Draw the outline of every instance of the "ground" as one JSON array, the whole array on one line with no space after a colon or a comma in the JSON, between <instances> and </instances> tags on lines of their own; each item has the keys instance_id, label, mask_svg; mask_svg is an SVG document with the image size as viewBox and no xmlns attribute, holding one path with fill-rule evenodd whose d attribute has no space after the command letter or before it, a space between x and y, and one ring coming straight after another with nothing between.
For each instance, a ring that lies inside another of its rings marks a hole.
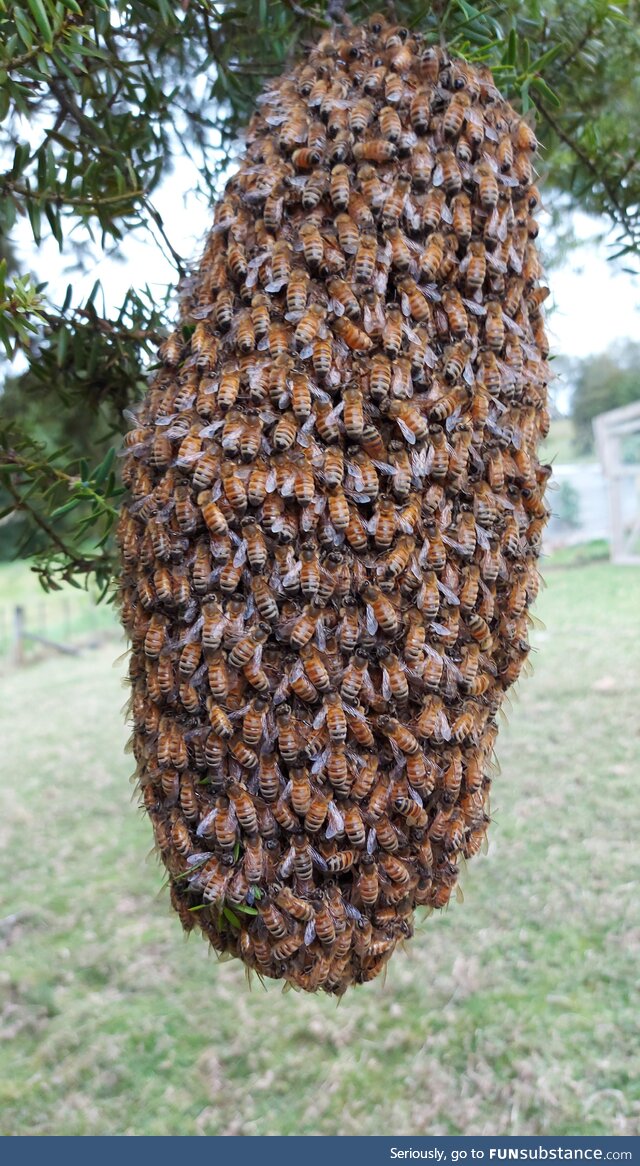
<instances>
[{"instance_id":1,"label":"ground","mask_svg":"<svg viewBox=\"0 0 640 1166\"><path fill-rule=\"evenodd\" d=\"M1 980L0 1133L21 1135L356 1134L631 1134L640 1132L640 1020L635 993L640 942L639 854L637 845L640 657L640 571L599 563L548 568L548 587L539 599L533 675L522 681L497 745L502 772L494 780L490 853L472 860L463 878L464 902L419 921L416 938L393 958L386 980L353 991L340 1002L248 984L241 964L217 962L197 936L184 941L150 848L152 831L137 809L120 710L126 695L114 644L71 658L52 658L0 676L5 779L0 792L0 912Z\"/></svg>"}]
</instances>

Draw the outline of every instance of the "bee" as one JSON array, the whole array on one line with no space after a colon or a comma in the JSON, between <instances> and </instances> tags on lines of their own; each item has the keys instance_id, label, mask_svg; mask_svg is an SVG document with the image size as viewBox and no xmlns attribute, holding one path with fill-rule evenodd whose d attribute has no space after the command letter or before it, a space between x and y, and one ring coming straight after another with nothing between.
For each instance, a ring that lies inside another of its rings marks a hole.
<instances>
[{"instance_id":1,"label":"bee","mask_svg":"<svg viewBox=\"0 0 640 1166\"><path fill-rule=\"evenodd\" d=\"M461 191L463 183L462 173L454 152L450 148L439 151L437 164L433 174L433 184L435 188L442 187L446 195L450 197L456 195Z\"/></svg>"},{"instance_id":2,"label":"bee","mask_svg":"<svg viewBox=\"0 0 640 1166\"><path fill-rule=\"evenodd\" d=\"M381 109L378 115L378 122L382 136L392 142L398 142L402 131L402 123L397 112L392 105L384 105Z\"/></svg>"},{"instance_id":3,"label":"bee","mask_svg":"<svg viewBox=\"0 0 640 1166\"><path fill-rule=\"evenodd\" d=\"M446 315L449 328L453 336L458 337L462 337L466 335L468 331L468 318L461 298L456 289L448 289L443 292L442 299L442 307Z\"/></svg>"},{"instance_id":4,"label":"bee","mask_svg":"<svg viewBox=\"0 0 640 1166\"><path fill-rule=\"evenodd\" d=\"M397 151L397 147L395 143L383 138L371 138L363 142L356 142L353 147L353 156L357 162L369 162L379 165L392 161L396 157Z\"/></svg>"},{"instance_id":5,"label":"bee","mask_svg":"<svg viewBox=\"0 0 640 1166\"><path fill-rule=\"evenodd\" d=\"M314 906L306 900L294 894L288 886L279 883L274 889L274 895L275 901L280 908L299 922L310 922L315 916Z\"/></svg>"},{"instance_id":6,"label":"bee","mask_svg":"<svg viewBox=\"0 0 640 1166\"><path fill-rule=\"evenodd\" d=\"M351 869L357 861L359 856L357 851L353 849L348 849L339 852L329 857L326 862L329 873L334 874L341 874Z\"/></svg>"},{"instance_id":7,"label":"bee","mask_svg":"<svg viewBox=\"0 0 640 1166\"><path fill-rule=\"evenodd\" d=\"M399 629L399 617L394 605L380 589L370 584L366 584L361 593L370 610L371 615L376 624L388 635L395 635Z\"/></svg>"},{"instance_id":8,"label":"bee","mask_svg":"<svg viewBox=\"0 0 640 1166\"><path fill-rule=\"evenodd\" d=\"M301 349L311 343L316 337L318 332L322 327L325 315L325 310L318 304L311 304L308 309L300 308L289 308L290 312L299 311L303 311L303 316L297 324L294 334L294 338L296 343ZM289 283L289 290L291 287L291 283Z\"/></svg>"},{"instance_id":9,"label":"bee","mask_svg":"<svg viewBox=\"0 0 640 1166\"><path fill-rule=\"evenodd\" d=\"M387 403L384 410L389 418L397 423L405 439L409 444L413 445L418 441L424 440L429 434L429 424L416 407L412 402L403 400L393 400Z\"/></svg>"},{"instance_id":10,"label":"bee","mask_svg":"<svg viewBox=\"0 0 640 1166\"><path fill-rule=\"evenodd\" d=\"M528 151L532 153L536 151L538 145L537 140L533 131L526 121L520 120L517 124L516 128L512 135L514 147L517 150Z\"/></svg>"},{"instance_id":11,"label":"bee","mask_svg":"<svg viewBox=\"0 0 640 1166\"><path fill-rule=\"evenodd\" d=\"M398 283L398 287L402 294L402 308L405 315L410 316L418 323L429 323L431 319L431 309L428 299L412 277L405 277Z\"/></svg>"},{"instance_id":12,"label":"bee","mask_svg":"<svg viewBox=\"0 0 640 1166\"><path fill-rule=\"evenodd\" d=\"M370 94L379 92L383 85L386 72L385 64L377 65L364 75L363 86L364 92ZM378 26L376 22L374 32Z\"/></svg>"},{"instance_id":13,"label":"bee","mask_svg":"<svg viewBox=\"0 0 640 1166\"><path fill-rule=\"evenodd\" d=\"M349 214L343 212L335 216L335 224L338 237L338 241L341 249L346 255L356 255L359 246L360 236L358 228L356 224Z\"/></svg>"},{"instance_id":14,"label":"bee","mask_svg":"<svg viewBox=\"0 0 640 1166\"><path fill-rule=\"evenodd\" d=\"M487 301L486 306L485 329L485 340L489 348L495 353L499 353L504 346L506 334L502 308L499 302L495 301Z\"/></svg>"},{"instance_id":15,"label":"bee","mask_svg":"<svg viewBox=\"0 0 640 1166\"><path fill-rule=\"evenodd\" d=\"M244 838L244 873L249 884L257 884L262 881L264 870L264 853L262 839L258 833Z\"/></svg>"},{"instance_id":16,"label":"bee","mask_svg":"<svg viewBox=\"0 0 640 1166\"><path fill-rule=\"evenodd\" d=\"M377 240L374 234L364 233L359 239L358 246L355 256L353 268L354 278L356 283L368 285L372 282L377 260Z\"/></svg>"},{"instance_id":17,"label":"bee","mask_svg":"<svg viewBox=\"0 0 640 1166\"><path fill-rule=\"evenodd\" d=\"M484 210L492 210L497 206L499 195L497 179L492 165L487 161L482 161L476 165L473 176L477 185L479 202Z\"/></svg>"},{"instance_id":18,"label":"bee","mask_svg":"<svg viewBox=\"0 0 640 1166\"><path fill-rule=\"evenodd\" d=\"M354 704L357 700L365 680L368 666L368 657L366 651L361 648L356 648L349 664L343 674L340 691L340 695L343 701Z\"/></svg>"},{"instance_id":19,"label":"bee","mask_svg":"<svg viewBox=\"0 0 640 1166\"><path fill-rule=\"evenodd\" d=\"M317 226L314 222L306 221L299 229L299 237L302 244L304 257L308 266L313 269L317 269L320 265L322 261L324 250L323 239Z\"/></svg>"},{"instance_id":20,"label":"bee","mask_svg":"<svg viewBox=\"0 0 640 1166\"><path fill-rule=\"evenodd\" d=\"M325 664L318 651L308 643L300 647L300 655L303 662L304 669L309 679L316 689L321 692L327 692L331 687L331 680Z\"/></svg>"},{"instance_id":21,"label":"bee","mask_svg":"<svg viewBox=\"0 0 640 1166\"><path fill-rule=\"evenodd\" d=\"M465 275L466 288L472 293L481 289L485 280L487 269L486 253L484 244L480 241L472 241L469 245L466 257L460 267L460 273Z\"/></svg>"},{"instance_id":22,"label":"bee","mask_svg":"<svg viewBox=\"0 0 640 1166\"><path fill-rule=\"evenodd\" d=\"M323 607L313 601L306 605L302 613L294 622L290 634L290 643L293 648L301 649L306 646L313 637L317 627L322 617ZM312 683L316 683L311 676Z\"/></svg>"},{"instance_id":23,"label":"bee","mask_svg":"<svg viewBox=\"0 0 640 1166\"><path fill-rule=\"evenodd\" d=\"M313 210L321 201L324 195L327 184L326 176L322 170L314 170L307 179L301 194L301 199L302 205L305 210Z\"/></svg>"},{"instance_id":24,"label":"bee","mask_svg":"<svg viewBox=\"0 0 640 1166\"><path fill-rule=\"evenodd\" d=\"M442 127L445 137L457 137L461 132L470 104L470 97L468 92L461 91L454 93L444 114L442 123Z\"/></svg>"},{"instance_id":25,"label":"bee","mask_svg":"<svg viewBox=\"0 0 640 1166\"><path fill-rule=\"evenodd\" d=\"M275 753L262 750L260 757L257 778L260 795L266 803L270 804L276 801L280 794L281 782L281 775L277 765Z\"/></svg>"},{"instance_id":26,"label":"bee","mask_svg":"<svg viewBox=\"0 0 640 1166\"><path fill-rule=\"evenodd\" d=\"M445 242L444 238L441 234L436 232L429 236L428 243L419 260L419 265L423 278L428 282L435 282L444 257L445 249Z\"/></svg>"},{"instance_id":27,"label":"bee","mask_svg":"<svg viewBox=\"0 0 640 1166\"><path fill-rule=\"evenodd\" d=\"M337 532L346 531L349 525L350 513L346 497L342 488L338 486L333 488L328 495L328 506L330 521Z\"/></svg>"},{"instance_id":28,"label":"bee","mask_svg":"<svg viewBox=\"0 0 640 1166\"><path fill-rule=\"evenodd\" d=\"M392 882L397 883L405 887L410 881L411 876L409 871L403 862L393 854L386 853L379 856L379 865L387 876Z\"/></svg>"},{"instance_id":29,"label":"bee","mask_svg":"<svg viewBox=\"0 0 640 1166\"><path fill-rule=\"evenodd\" d=\"M419 742L411 732L395 718L385 715L376 717L376 726L379 731L392 740L403 753L410 754L416 753L420 750Z\"/></svg>"},{"instance_id":30,"label":"bee","mask_svg":"<svg viewBox=\"0 0 640 1166\"><path fill-rule=\"evenodd\" d=\"M307 307L307 302L309 287L309 278L303 268L294 268L291 273L286 291L287 312L292 313L304 313ZM307 339L305 335L298 335L300 328L300 323L295 334L298 343L303 344L311 341L315 332L311 333ZM268 331L268 325L265 331L265 336Z\"/></svg>"},{"instance_id":31,"label":"bee","mask_svg":"<svg viewBox=\"0 0 640 1166\"><path fill-rule=\"evenodd\" d=\"M404 211L407 197L411 187L412 179L410 173L400 173L384 201L382 209L381 221L384 229L397 225Z\"/></svg>"},{"instance_id":32,"label":"bee","mask_svg":"<svg viewBox=\"0 0 640 1166\"><path fill-rule=\"evenodd\" d=\"M158 659L164 647L167 640L168 626L168 620L163 616L155 612L151 617L146 634L144 638L144 651L146 656L151 659Z\"/></svg>"},{"instance_id":33,"label":"bee","mask_svg":"<svg viewBox=\"0 0 640 1166\"><path fill-rule=\"evenodd\" d=\"M343 212L347 210L350 198L350 186L349 182L350 174L347 166L342 163L332 167L330 176L329 191L331 202L335 210L339 212Z\"/></svg>"},{"instance_id":34,"label":"bee","mask_svg":"<svg viewBox=\"0 0 640 1166\"><path fill-rule=\"evenodd\" d=\"M317 146L312 146L308 145L294 150L291 155L291 161L296 170L301 171L312 171L319 166L323 158L323 151Z\"/></svg>"},{"instance_id":35,"label":"bee","mask_svg":"<svg viewBox=\"0 0 640 1166\"><path fill-rule=\"evenodd\" d=\"M257 652L267 639L270 633L269 625L265 623L258 623L251 629L247 635L242 637L234 646L228 657L229 665L233 668L242 668L255 658Z\"/></svg>"},{"instance_id":36,"label":"bee","mask_svg":"<svg viewBox=\"0 0 640 1166\"><path fill-rule=\"evenodd\" d=\"M381 648L377 650L383 673L383 695L387 699L393 699L399 704L404 704L409 698L409 687L406 673L398 656L392 653L387 648Z\"/></svg>"},{"instance_id":37,"label":"bee","mask_svg":"<svg viewBox=\"0 0 640 1166\"><path fill-rule=\"evenodd\" d=\"M359 328L348 317L344 316L335 319L332 326L335 333L352 351L366 351L372 347L372 340L363 330ZM356 278L360 278L356 272Z\"/></svg>"}]
</instances>

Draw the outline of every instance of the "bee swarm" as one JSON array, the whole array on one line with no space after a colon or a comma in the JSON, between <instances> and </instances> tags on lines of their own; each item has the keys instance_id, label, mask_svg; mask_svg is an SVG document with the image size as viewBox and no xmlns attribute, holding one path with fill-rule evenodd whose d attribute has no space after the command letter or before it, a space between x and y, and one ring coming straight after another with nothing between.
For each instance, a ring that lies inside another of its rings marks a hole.
<instances>
[{"instance_id":1,"label":"bee swarm","mask_svg":"<svg viewBox=\"0 0 640 1166\"><path fill-rule=\"evenodd\" d=\"M549 472L535 452L547 429L547 354L536 238L532 131L500 96L488 71L456 60L415 34L373 16L364 27L339 26L325 33L299 66L264 92L248 130L246 155L220 201L198 272L184 292L180 327L160 347L160 363L127 443L124 477L129 492L120 523L122 618L131 640L133 742L142 794L171 883L172 902L187 930L198 924L217 952L236 955L260 974L336 994L379 975L398 942L412 934L415 907L445 908L456 885L461 860L479 852L488 826L489 761L496 736L496 714L528 655L528 608L538 589L537 557L547 515L544 494Z\"/></svg>"}]
</instances>

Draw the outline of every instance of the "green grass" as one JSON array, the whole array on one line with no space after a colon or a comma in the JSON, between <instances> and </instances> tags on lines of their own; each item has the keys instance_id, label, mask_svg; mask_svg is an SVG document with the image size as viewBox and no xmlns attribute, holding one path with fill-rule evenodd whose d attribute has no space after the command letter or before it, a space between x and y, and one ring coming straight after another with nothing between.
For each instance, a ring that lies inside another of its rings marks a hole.
<instances>
[{"instance_id":1,"label":"green grass","mask_svg":"<svg viewBox=\"0 0 640 1166\"><path fill-rule=\"evenodd\" d=\"M573 422L570 418L559 418L552 421L548 437L541 447L541 461L559 464L573 463L582 464L594 463L597 459L594 449L587 453L579 451L576 447Z\"/></svg>"},{"instance_id":2,"label":"green grass","mask_svg":"<svg viewBox=\"0 0 640 1166\"><path fill-rule=\"evenodd\" d=\"M195 935L186 943L169 908L160 868L148 853L152 834L133 801L120 707L125 697L113 647L72 659L51 659L11 675L1 703L5 779L0 796L2 1056L0 1075L0 1133L21 1135L362 1134L634 1134L640 1130L640 1019L636 996L640 933L638 830L640 571L596 563L579 569L552 571L537 608L547 630L537 630L534 675L523 683L498 744L502 772L494 781L490 853L471 862L463 881L465 902L420 922L416 939L394 957L386 979L349 993L341 1002L248 985L239 963L218 963Z\"/></svg>"}]
</instances>

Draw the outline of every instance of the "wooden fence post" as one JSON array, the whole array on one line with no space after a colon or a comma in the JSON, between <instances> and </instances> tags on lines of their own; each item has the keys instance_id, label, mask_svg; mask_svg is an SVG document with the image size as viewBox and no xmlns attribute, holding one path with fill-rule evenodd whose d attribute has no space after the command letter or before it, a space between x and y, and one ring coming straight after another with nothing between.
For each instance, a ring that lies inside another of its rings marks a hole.
<instances>
[{"instance_id":1,"label":"wooden fence post","mask_svg":"<svg viewBox=\"0 0 640 1166\"><path fill-rule=\"evenodd\" d=\"M14 608L13 629L13 661L16 666L22 666L24 663L24 642L25 612L23 606L17 606Z\"/></svg>"}]
</instances>

